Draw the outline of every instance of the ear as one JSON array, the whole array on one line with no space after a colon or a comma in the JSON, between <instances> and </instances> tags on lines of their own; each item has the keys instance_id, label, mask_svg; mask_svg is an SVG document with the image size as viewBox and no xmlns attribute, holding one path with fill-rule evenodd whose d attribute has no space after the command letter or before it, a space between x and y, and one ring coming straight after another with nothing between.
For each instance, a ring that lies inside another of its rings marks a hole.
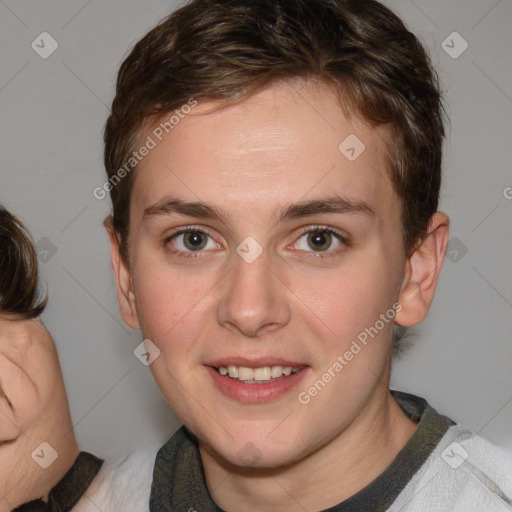
<instances>
[{"instance_id":1,"label":"ear","mask_svg":"<svg viewBox=\"0 0 512 512\"><path fill-rule=\"evenodd\" d=\"M449 229L449 219L444 213L438 212L431 217L427 235L407 261L404 278L399 299L402 309L398 311L395 320L397 324L404 326L411 326L420 323L426 316L432 302L447 248Z\"/></svg>"},{"instance_id":2,"label":"ear","mask_svg":"<svg viewBox=\"0 0 512 512\"><path fill-rule=\"evenodd\" d=\"M121 316L125 323L130 327L134 329L139 329L140 327L137 314L135 298L133 290L132 281L129 267L125 262L120 252L120 244L119 235L112 225L111 217L107 217L104 223L110 239L111 247L111 261L116 282L117 295Z\"/></svg>"}]
</instances>

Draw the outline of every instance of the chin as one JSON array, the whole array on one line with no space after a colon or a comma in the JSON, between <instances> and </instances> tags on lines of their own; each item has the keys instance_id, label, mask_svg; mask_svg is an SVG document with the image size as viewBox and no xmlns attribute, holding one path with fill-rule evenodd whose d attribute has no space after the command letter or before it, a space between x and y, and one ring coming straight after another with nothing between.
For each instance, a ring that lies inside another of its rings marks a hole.
<instances>
[{"instance_id":1,"label":"chin","mask_svg":"<svg viewBox=\"0 0 512 512\"><path fill-rule=\"evenodd\" d=\"M221 437L212 438L211 433L201 436L202 444L208 446L207 450L214 458L224 460L227 464L244 469L269 469L283 467L294 463L304 456L304 437L295 437L285 433L270 439L268 435L269 430L265 428L265 433L251 432L250 427L230 431L233 437L223 432Z\"/></svg>"}]
</instances>

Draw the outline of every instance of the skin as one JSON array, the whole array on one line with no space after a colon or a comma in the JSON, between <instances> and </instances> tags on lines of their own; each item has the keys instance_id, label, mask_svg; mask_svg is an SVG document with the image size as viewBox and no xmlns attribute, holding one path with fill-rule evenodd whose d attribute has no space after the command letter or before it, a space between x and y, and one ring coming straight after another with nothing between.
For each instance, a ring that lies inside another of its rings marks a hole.
<instances>
[{"instance_id":1,"label":"skin","mask_svg":"<svg viewBox=\"0 0 512 512\"><path fill-rule=\"evenodd\" d=\"M57 484L73 464L78 454L78 449L74 435L63 379L54 342L44 325L38 319L24 320L13 320L0 316L0 512L9 511L23 503L40 498L47 500L49 491ZM45 470L30 456L42 442L48 442L58 453L58 458Z\"/></svg>"},{"instance_id":2,"label":"skin","mask_svg":"<svg viewBox=\"0 0 512 512\"><path fill-rule=\"evenodd\" d=\"M298 394L313 385L350 346L359 333L372 325L398 300L403 305L395 320L406 327L420 322L426 315L435 290L448 239L448 218L440 212L432 217L428 235L410 259L404 255L399 201L387 176L386 154L388 133L384 127L372 128L357 118L347 118L331 90L325 84L299 81L276 84L237 105L209 113L215 103L200 103L138 166L131 197L128 260L120 257L116 233L110 229L113 264L121 313L125 322L155 344L162 353L150 366L156 381L169 404L198 439L207 484L212 497L223 510L270 511L320 510L335 505L357 492L383 472L417 429L389 394L392 324L388 323L306 406L298 402ZM213 384L205 365L227 356L252 358L273 356L298 361L307 366L304 378L292 391L269 403L246 404L224 396ZM366 203L373 212L321 213L279 222L278 214L291 203L334 196ZM148 208L170 197L191 201L200 201L224 209L222 221L174 213L143 215ZM326 225L342 234L348 243L332 238L330 247L320 254L300 229ZM183 235L169 239L177 227L205 228L211 236L205 248L189 257ZM350 133L365 143L367 149L352 163L337 148ZM264 252L249 265L235 250L248 235L256 239ZM249 462L241 456L246 449L255 455Z\"/></svg>"}]
</instances>

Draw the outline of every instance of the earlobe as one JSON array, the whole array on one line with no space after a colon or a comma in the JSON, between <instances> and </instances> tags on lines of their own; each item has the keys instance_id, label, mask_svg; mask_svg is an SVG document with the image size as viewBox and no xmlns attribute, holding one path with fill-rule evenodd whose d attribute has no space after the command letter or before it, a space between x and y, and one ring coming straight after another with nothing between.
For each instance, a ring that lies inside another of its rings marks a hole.
<instances>
[{"instance_id":1,"label":"earlobe","mask_svg":"<svg viewBox=\"0 0 512 512\"><path fill-rule=\"evenodd\" d=\"M399 300L402 308L397 314L395 320L397 324L404 326L411 326L420 323L426 316L434 296L447 247L449 230L449 219L444 213L438 212L432 216L429 226L427 235L407 261L404 278Z\"/></svg>"},{"instance_id":2,"label":"earlobe","mask_svg":"<svg viewBox=\"0 0 512 512\"><path fill-rule=\"evenodd\" d=\"M118 234L110 223L104 222L111 242L111 260L115 278L117 295L121 316L125 323L130 327L134 329L139 329L140 327L137 314L135 298L133 290L131 275L130 270L121 255Z\"/></svg>"}]
</instances>

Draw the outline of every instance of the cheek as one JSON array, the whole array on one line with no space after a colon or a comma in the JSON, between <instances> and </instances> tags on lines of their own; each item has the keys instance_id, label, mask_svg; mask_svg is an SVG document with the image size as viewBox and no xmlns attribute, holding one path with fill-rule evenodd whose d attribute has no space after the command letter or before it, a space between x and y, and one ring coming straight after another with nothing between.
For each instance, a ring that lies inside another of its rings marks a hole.
<instances>
[{"instance_id":1,"label":"cheek","mask_svg":"<svg viewBox=\"0 0 512 512\"><path fill-rule=\"evenodd\" d=\"M371 326L390 308L398 296L397 280L392 278L393 270L389 268L383 270L384 267L373 261L365 261L362 257L360 263L347 265L341 268L328 273L304 276L296 280L293 286L297 296L301 299L301 306L311 319L321 323L326 331L339 340L350 340L355 337L363 330Z\"/></svg>"},{"instance_id":2,"label":"cheek","mask_svg":"<svg viewBox=\"0 0 512 512\"><path fill-rule=\"evenodd\" d=\"M206 279L192 275L188 272L180 272L161 264L149 263L134 267L134 283L137 312L142 331L144 337L152 340L162 350L170 351L178 348L173 340L180 339L179 347L186 347L187 343L183 336L184 332L190 339L204 322L203 313L208 300L208 291L211 287Z\"/></svg>"}]
</instances>

